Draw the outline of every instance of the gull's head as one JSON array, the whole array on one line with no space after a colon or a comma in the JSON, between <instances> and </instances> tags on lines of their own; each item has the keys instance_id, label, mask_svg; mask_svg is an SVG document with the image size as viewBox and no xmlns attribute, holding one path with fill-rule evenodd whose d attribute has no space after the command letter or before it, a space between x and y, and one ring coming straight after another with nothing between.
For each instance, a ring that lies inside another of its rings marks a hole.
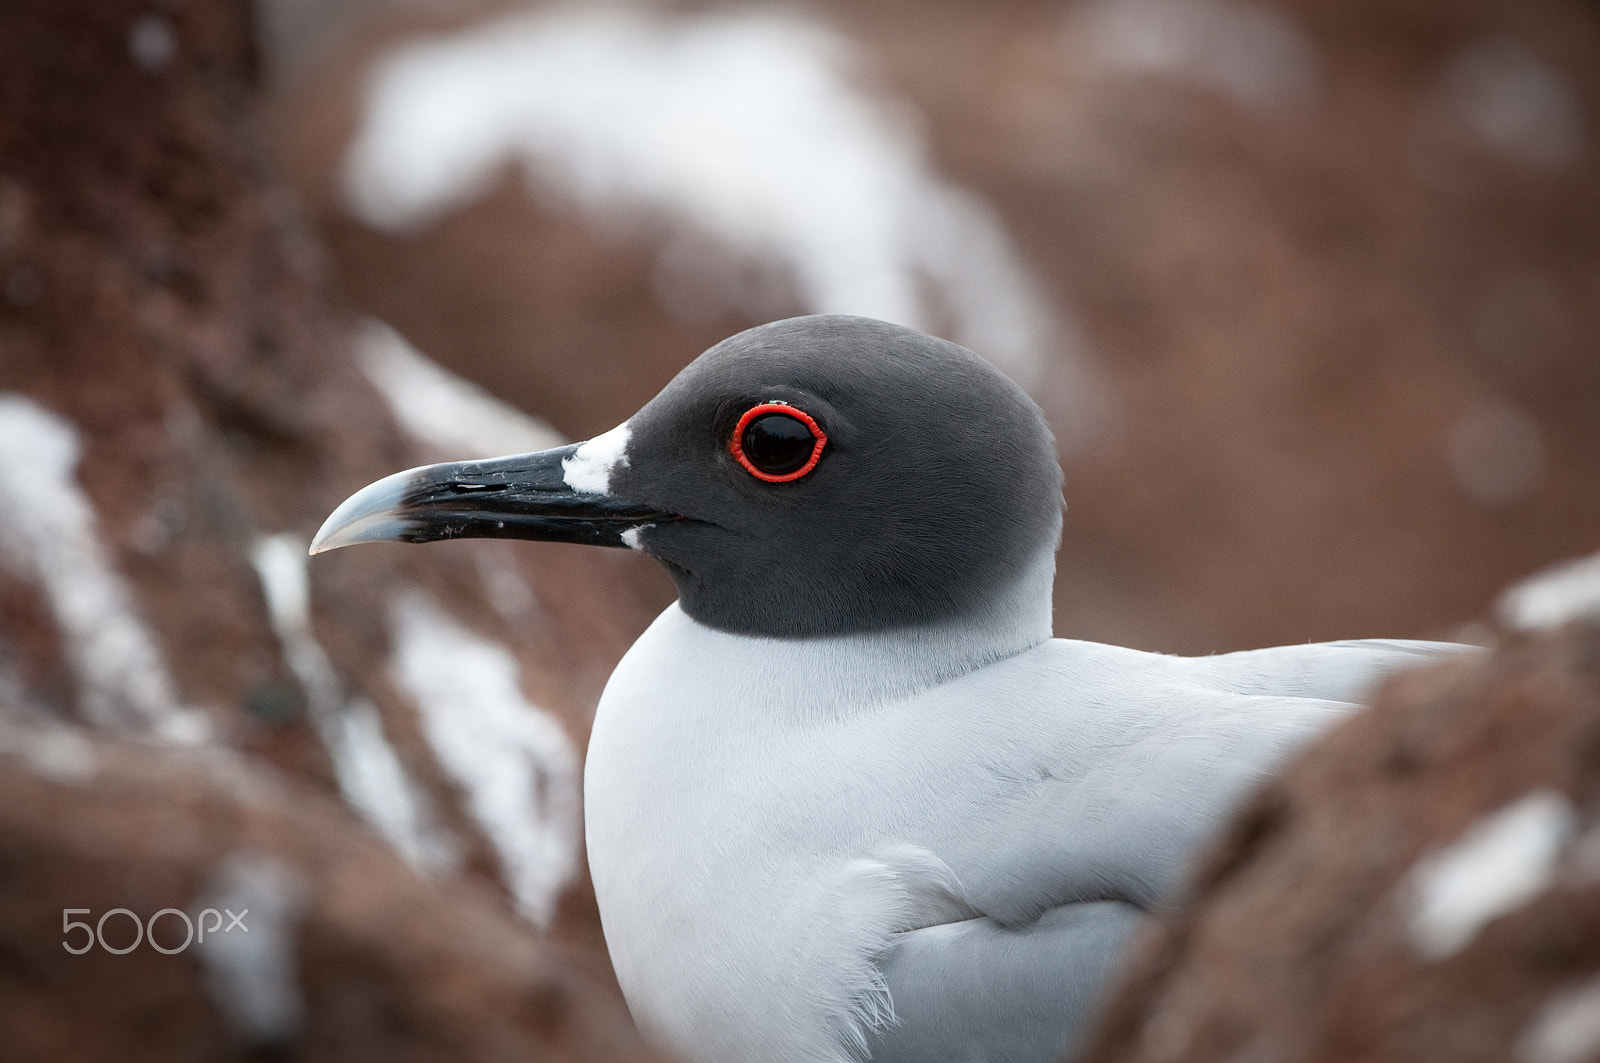
<instances>
[{"instance_id":1,"label":"gull's head","mask_svg":"<svg viewBox=\"0 0 1600 1063\"><path fill-rule=\"evenodd\" d=\"M583 443L525 455L422 467L385 478L353 495L330 516L312 543L314 553L363 541L421 542L466 537L525 538L633 548L654 557L670 573L688 615L719 630L766 636L803 637L913 626L983 608L1054 551L1060 528L1060 473L1051 436L1033 400L990 364L960 346L899 326L865 318L827 315L784 320L745 331L703 353L625 424Z\"/></svg>"}]
</instances>

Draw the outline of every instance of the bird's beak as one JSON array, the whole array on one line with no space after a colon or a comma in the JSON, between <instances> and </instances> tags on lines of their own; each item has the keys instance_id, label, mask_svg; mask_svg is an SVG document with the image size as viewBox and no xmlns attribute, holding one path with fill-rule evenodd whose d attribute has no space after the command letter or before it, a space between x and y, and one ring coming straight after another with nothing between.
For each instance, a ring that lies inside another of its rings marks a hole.
<instances>
[{"instance_id":1,"label":"bird's beak","mask_svg":"<svg viewBox=\"0 0 1600 1063\"><path fill-rule=\"evenodd\" d=\"M580 443L550 450L492 459L430 465L391 475L354 493L329 516L311 543L311 554L363 542L397 541L415 543L460 538L520 538L616 547L626 546L625 533L648 524L678 519L676 515L629 503L608 493L575 490L564 478L565 467Z\"/></svg>"}]
</instances>

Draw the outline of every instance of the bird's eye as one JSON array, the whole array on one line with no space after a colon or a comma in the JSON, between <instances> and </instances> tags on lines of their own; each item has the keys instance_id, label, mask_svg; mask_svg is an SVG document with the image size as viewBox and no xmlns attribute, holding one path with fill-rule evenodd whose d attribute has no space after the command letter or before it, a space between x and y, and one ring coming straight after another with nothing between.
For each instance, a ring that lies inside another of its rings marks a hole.
<instances>
[{"instance_id":1,"label":"bird's eye","mask_svg":"<svg viewBox=\"0 0 1600 1063\"><path fill-rule=\"evenodd\" d=\"M742 415L729 442L729 451L746 470L759 479L769 482L785 482L799 479L809 473L817 464L827 440L826 434L813 418L802 410L781 402L766 402L754 406Z\"/></svg>"}]
</instances>

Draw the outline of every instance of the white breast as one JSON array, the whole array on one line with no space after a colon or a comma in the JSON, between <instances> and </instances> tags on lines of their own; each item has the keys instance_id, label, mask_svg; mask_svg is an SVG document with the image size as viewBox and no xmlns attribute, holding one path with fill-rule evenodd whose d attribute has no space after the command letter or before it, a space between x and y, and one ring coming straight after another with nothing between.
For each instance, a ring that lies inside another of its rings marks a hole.
<instances>
[{"instance_id":1,"label":"white breast","mask_svg":"<svg viewBox=\"0 0 1600 1063\"><path fill-rule=\"evenodd\" d=\"M912 917L909 910L944 904L939 864L907 841L906 821L919 813L904 802L920 788L901 765L873 764L874 751L906 729L918 695L947 677L940 670L969 668L971 653L929 652L938 633L800 641L735 637L698 625L673 605L639 639L614 672L597 711L585 773L587 838L592 872L612 961L636 1019L645 1030L690 1059L846 1061L843 1040L883 1001L871 955ZM1030 617L1030 631L1009 631L1006 639L1038 642L1040 623ZM1006 652L993 644L980 650L986 660Z\"/></svg>"}]
</instances>

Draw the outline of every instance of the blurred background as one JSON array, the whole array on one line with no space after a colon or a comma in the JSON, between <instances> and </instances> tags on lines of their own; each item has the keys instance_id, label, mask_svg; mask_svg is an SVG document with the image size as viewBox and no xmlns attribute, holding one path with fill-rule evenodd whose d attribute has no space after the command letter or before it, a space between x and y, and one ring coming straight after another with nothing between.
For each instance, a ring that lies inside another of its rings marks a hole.
<instances>
[{"instance_id":1,"label":"blurred background","mask_svg":"<svg viewBox=\"0 0 1600 1063\"><path fill-rule=\"evenodd\" d=\"M1026 385L1050 414L1067 466L1067 526L1057 593L1058 633L1188 653L1366 634L1446 635L1485 610L1504 583L1553 559L1596 547L1600 290L1593 5L1415 2L1338 5L1131 0L1079 3L483 7L265 1L258 7L289 174L324 238L342 291L436 360L577 439L620 422L703 347L742 327L798 312L861 312L931 329L974 347Z\"/></svg>"},{"instance_id":2,"label":"blurred background","mask_svg":"<svg viewBox=\"0 0 1600 1063\"><path fill-rule=\"evenodd\" d=\"M1600 548L1600 9L1581 0L1345 0L822 0L794 4L344 0L17 0L0 10L0 903L0 1058L642 1058L611 978L582 861L579 780L590 717L610 667L673 592L645 558L557 545L465 542L303 556L312 531L344 495L414 463L533 449L602 432L627 417L701 350L739 329L791 314L846 311L899 321L968 344L1028 388L1052 421L1066 475L1066 521L1056 586L1056 633L1184 654L1353 636L1495 639L1501 591L1529 573ZM249 949L223 934L185 948L176 915L229 905L254 912ZM66 908L122 910L80 956L62 947Z\"/></svg>"}]
</instances>

